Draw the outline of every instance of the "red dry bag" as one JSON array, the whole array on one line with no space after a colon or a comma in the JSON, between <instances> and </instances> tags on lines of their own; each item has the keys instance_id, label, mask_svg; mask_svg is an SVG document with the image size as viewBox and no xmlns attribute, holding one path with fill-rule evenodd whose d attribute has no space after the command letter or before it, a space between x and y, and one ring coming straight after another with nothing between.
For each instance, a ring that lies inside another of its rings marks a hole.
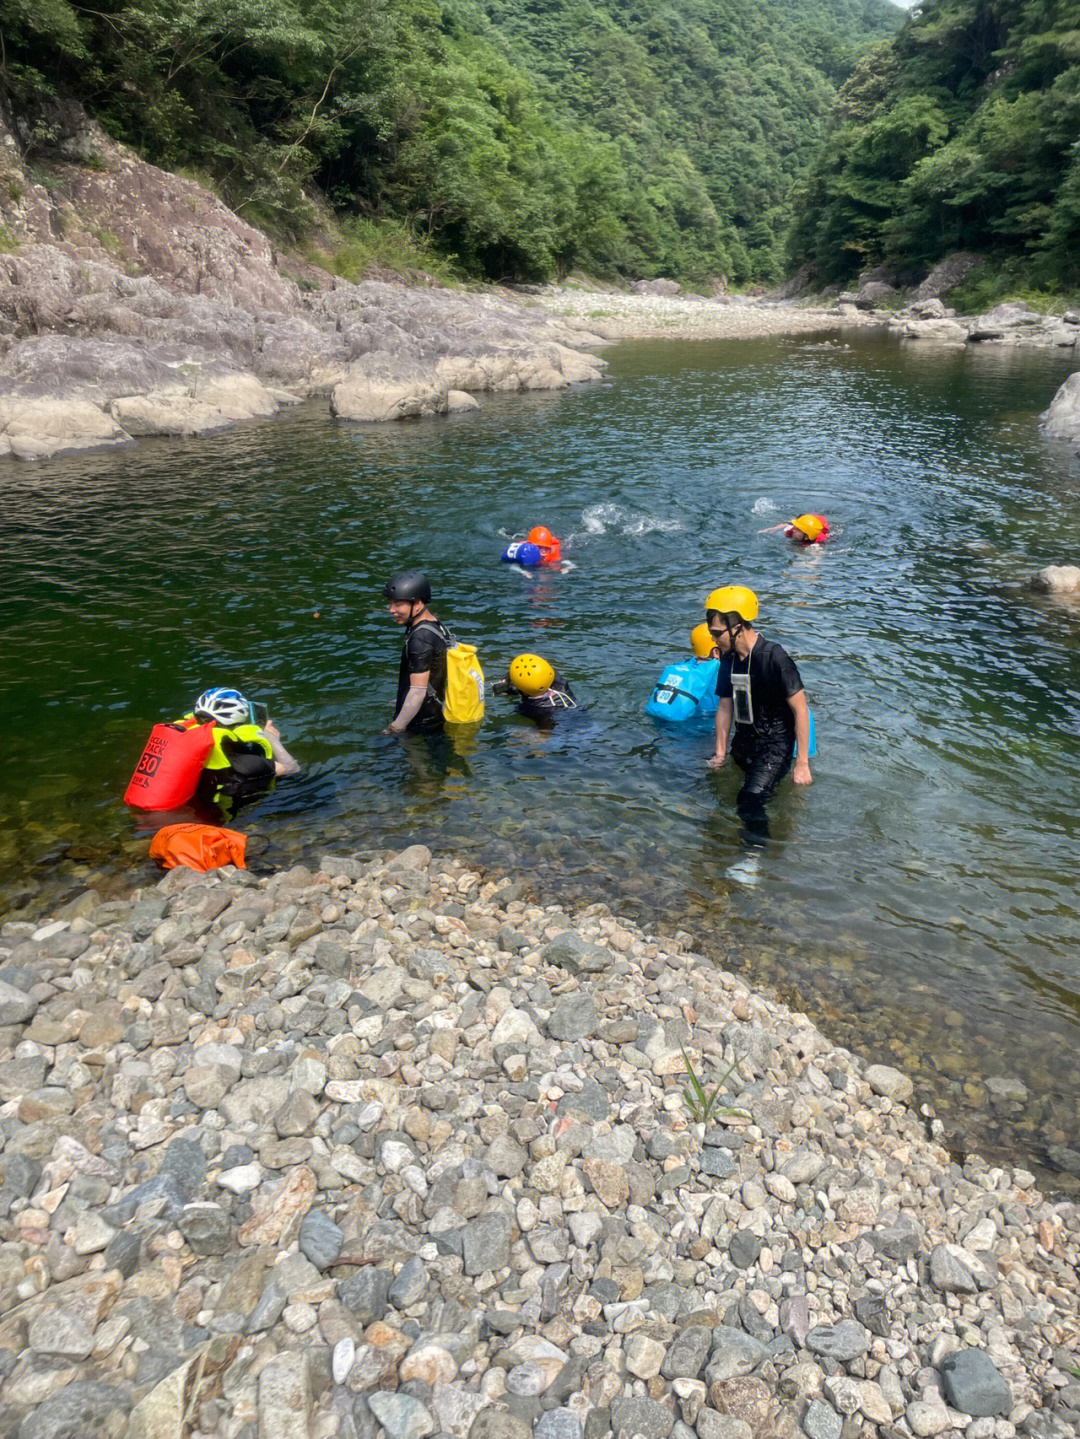
<instances>
[{"instance_id":1,"label":"red dry bag","mask_svg":"<svg viewBox=\"0 0 1080 1439\"><path fill-rule=\"evenodd\" d=\"M214 745L213 721L200 726L193 723L173 725L161 724L155 725L124 794L124 801L130 806L144 810L166 810L182 806L192 799L204 764Z\"/></svg>"}]
</instances>

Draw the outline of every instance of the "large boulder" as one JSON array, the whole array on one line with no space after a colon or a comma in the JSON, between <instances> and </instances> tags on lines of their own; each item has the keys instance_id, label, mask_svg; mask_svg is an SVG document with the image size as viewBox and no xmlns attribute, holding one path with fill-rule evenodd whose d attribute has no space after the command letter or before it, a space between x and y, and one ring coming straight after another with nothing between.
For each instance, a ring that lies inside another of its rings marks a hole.
<instances>
[{"instance_id":1,"label":"large boulder","mask_svg":"<svg viewBox=\"0 0 1080 1439\"><path fill-rule=\"evenodd\" d=\"M777 300L789 300L801 298L812 290L819 277L816 268L808 263L801 266L784 282L770 293L770 297Z\"/></svg>"},{"instance_id":2,"label":"large boulder","mask_svg":"<svg viewBox=\"0 0 1080 1439\"><path fill-rule=\"evenodd\" d=\"M853 302L859 309L868 310L879 308L890 308L900 300L900 292L892 285L882 280L870 280L860 285Z\"/></svg>"},{"instance_id":3,"label":"large boulder","mask_svg":"<svg viewBox=\"0 0 1080 1439\"><path fill-rule=\"evenodd\" d=\"M976 318L970 332L970 338L974 341L1000 339L1010 333L1043 327L1046 323L1044 316L1020 300L999 304Z\"/></svg>"},{"instance_id":4,"label":"large boulder","mask_svg":"<svg viewBox=\"0 0 1080 1439\"><path fill-rule=\"evenodd\" d=\"M377 422L442 413L447 411L447 385L430 369L409 360L381 351L362 356L350 365L345 378L332 389L331 412L339 418L367 422Z\"/></svg>"},{"instance_id":5,"label":"large boulder","mask_svg":"<svg viewBox=\"0 0 1080 1439\"><path fill-rule=\"evenodd\" d=\"M912 299L918 301L941 297L962 283L973 271L984 263L982 256L969 252L957 252L946 257L935 265L923 281L917 286L912 295Z\"/></svg>"},{"instance_id":6,"label":"large boulder","mask_svg":"<svg viewBox=\"0 0 1080 1439\"><path fill-rule=\"evenodd\" d=\"M547 390L564 388L571 384L601 378L602 362L557 343L533 345L521 344L469 354L449 354L440 356L435 367L439 379L449 387L467 391L490 390Z\"/></svg>"},{"instance_id":7,"label":"large boulder","mask_svg":"<svg viewBox=\"0 0 1080 1439\"><path fill-rule=\"evenodd\" d=\"M1075 442L1080 440L1080 370L1068 377L1057 391L1048 409L1041 417L1042 430L1049 438Z\"/></svg>"},{"instance_id":8,"label":"large boulder","mask_svg":"<svg viewBox=\"0 0 1080 1439\"><path fill-rule=\"evenodd\" d=\"M666 297L678 296L681 292L681 287L678 282L667 278L657 278L653 279L636 281L631 287L632 294Z\"/></svg>"},{"instance_id":9,"label":"large boulder","mask_svg":"<svg viewBox=\"0 0 1080 1439\"><path fill-rule=\"evenodd\" d=\"M919 319L912 317L904 320L899 326L902 337L908 340L930 341L934 343L957 346L967 345L968 332L965 326L952 319L944 318Z\"/></svg>"},{"instance_id":10,"label":"large boulder","mask_svg":"<svg viewBox=\"0 0 1080 1439\"><path fill-rule=\"evenodd\" d=\"M245 419L264 418L276 413L279 404L255 376L236 372L196 380L195 384L174 386L139 395L121 396L110 403L109 411L131 436L165 435L180 436L196 435L219 429Z\"/></svg>"},{"instance_id":11,"label":"large boulder","mask_svg":"<svg viewBox=\"0 0 1080 1439\"><path fill-rule=\"evenodd\" d=\"M65 451L78 450L128 442L131 437L112 417L88 400L60 398L32 398L17 396L0 396L0 455L25 460L44 459Z\"/></svg>"}]
</instances>

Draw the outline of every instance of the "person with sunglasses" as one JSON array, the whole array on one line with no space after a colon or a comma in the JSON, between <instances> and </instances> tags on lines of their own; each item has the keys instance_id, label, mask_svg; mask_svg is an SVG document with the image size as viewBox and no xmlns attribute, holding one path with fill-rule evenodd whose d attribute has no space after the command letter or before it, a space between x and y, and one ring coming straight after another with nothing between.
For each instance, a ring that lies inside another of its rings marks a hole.
<instances>
[{"instance_id":1,"label":"person with sunglasses","mask_svg":"<svg viewBox=\"0 0 1080 1439\"><path fill-rule=\"evenodd\" d=\"M762 638L752 626L760 611L755 593L744 586L730 585L715 590L706 599L706 620L720 657L716 691L719 700L715 724L715 752L708 762L709 769L721 768L730 756L746 775L736 801L746 840L761 845L769 835L765 805L794 762L793 779L796 784L810 785L810 716L802 681L795 663L779 644Z\"/></svg>"}]
</instances>

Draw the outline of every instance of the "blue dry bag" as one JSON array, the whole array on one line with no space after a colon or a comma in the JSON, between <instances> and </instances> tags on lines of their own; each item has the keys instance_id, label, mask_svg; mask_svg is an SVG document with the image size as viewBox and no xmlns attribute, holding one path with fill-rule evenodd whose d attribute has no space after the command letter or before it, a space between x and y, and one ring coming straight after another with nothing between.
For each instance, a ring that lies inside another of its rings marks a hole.
<instances>
[{"instance_id":1,"label":"blue dry bag","mask_svg":"<svg viewBox=\"0 0 1080 1439\"><path fill-rule=\"evenodd\" d=\"M716 689L719 660L690 660L670 665L665 668L646 705L646 713L653 717L679 722L694 718L710 718L715 714L718 704Z\"/></svg>"},{"instance_id":2,"label":"blue dry bag","mask_svg":"<svg viewBox=\"0 0 1080 1439\"><path fill-rule=\"evenodd\" d=\"M515 541L508 546L501 557L503 562L519 564L528 567L539 565L542 559L540 548L528 541Z\"/></svg>"},{"instance_id":3,"label":"blue dry bag","mask_svg":"<svg viewBox=\"0 0 1080 1439\"><path fill-rule=\"evenodd\" d=\"M809 726L809 735L808 758L813 758L816 754L816 729L813 712L808 710ZM798 755L798 746L796 741L794 752L796 758Z\"/></svg>"}]
</instances>

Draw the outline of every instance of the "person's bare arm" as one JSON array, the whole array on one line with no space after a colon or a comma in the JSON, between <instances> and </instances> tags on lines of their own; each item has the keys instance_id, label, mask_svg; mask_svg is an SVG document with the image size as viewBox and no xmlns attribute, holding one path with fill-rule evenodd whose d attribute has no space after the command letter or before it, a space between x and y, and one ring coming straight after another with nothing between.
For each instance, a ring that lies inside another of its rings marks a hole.
<instances>
[{"instance_id":1,"label":"person's bare arm","mask_svg":"<svg viewBox=\"0 0 1080 1439\"><path fill-rule=\"evenodd\" d=\"M263 732L270 744L275 764L275 775L279 777L298 773L300 769L299 763L286 749L281 741L279 732L273 722L268 722L264 728Z\"/></svg>"},{"instance_id":2,"label":"person's bare arm","mask_svg":"<svg viewBox=\"0 0 1080 1439\"><path fill-rule=\"evenodd\" d=\"M430 670L420 673L411 675L409 690L399 712L389 726L389 732L402 733L419 712L425 698L430 680Z\"/></svg>"},{"instance_id":3,"label":"person's bare arm","mask_svg":"<svg viewBox=\"0 0 1080 1439\"><path fill-rule=\"evenodd\" d=\"M809 748L810 742L809 713L805 692L801 690L787 699L794 715L797 752L792 775L794 783L807 786L813 782L809 765Z\"/></svg>"},{"instance_id":4,"label":"person's bare arm","mask_svg":"<svg viewBox=\"0 0 1080 1439\"><path fill-rule=\"evenodd\" d=\"M727 744L730 731L733 712L733 700L728 697L720 700L716 714L715 723L715 752L708 762L708 768L720 768L727 760Z\"/></svg>"}]
</instances>

